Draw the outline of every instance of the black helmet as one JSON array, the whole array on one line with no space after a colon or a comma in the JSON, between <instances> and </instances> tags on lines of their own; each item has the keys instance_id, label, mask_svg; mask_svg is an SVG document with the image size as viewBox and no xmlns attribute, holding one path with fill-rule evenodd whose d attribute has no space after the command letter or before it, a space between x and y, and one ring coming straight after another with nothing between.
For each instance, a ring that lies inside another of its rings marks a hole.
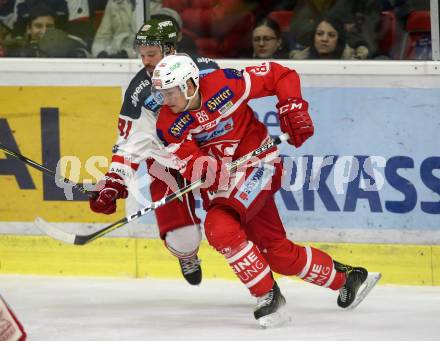
<instances>
[{"instance_id":1,"label":"black helmet","mask_svg":"<svg viewBox=\"0 0 440 341\"><path fill-rule=\"evenodd\" d=\"M150 19L143 24L139 30L136 35L135 42L135 46L143 46L158 45L162 47L165 54L168 54L170 47L175 47L178 39L177 34L178 30L175 26L171 20Z\"/></svg>"}]
</instances>

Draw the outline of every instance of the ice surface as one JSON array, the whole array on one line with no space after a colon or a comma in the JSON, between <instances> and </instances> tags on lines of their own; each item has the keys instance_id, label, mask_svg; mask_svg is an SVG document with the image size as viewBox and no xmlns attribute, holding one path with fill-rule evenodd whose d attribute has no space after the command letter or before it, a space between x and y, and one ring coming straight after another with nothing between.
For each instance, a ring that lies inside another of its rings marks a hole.
<instances>
[{"instance_id":1,"label":"ice surface","mask_svg":"<svg viewBox=\"0 0 440 341\"><path fill-rule=\"evenodd\" d=\"M277 281L287 300L287 307L293 318L292 324L275 329L260 329L252 314L255 300L238 281L206 280L198 287L192 287L182 280L83 278L13 276L0 276L0 292L14 310L25 327L31 341L61 340L65 341L162 340L256 341L291 340L374 341L385 340L414 341L439 340L440 330L440 287L417 287L377 286L359 307L352 311L343 311L336 306L337 292L284 278Z\"/></svg>"}]
</instances>

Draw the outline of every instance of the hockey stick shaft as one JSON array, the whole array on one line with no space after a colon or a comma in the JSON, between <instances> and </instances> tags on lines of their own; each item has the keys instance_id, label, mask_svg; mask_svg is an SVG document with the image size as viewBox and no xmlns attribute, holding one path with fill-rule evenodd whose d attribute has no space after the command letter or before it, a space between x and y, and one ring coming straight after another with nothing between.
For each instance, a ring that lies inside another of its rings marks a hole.
<instances>
[{"instance_id":1,"label":"hockey stick shaft","mask_svg":"<svg viewBox=\"0 0 440 341\"><path fill-rule=\"evenodd\" d=\"M0 149L4 151L5 153L18 159L30 166L42 172L43 173L52 177L59 181L61 181L72 186L76 190L91 197L96 196L95 192L91 192L86 189L81 185L73 182L69 179L58 176L55 171L51 170L36 162L28 158L23 155L13 151L1 143L0 144Z\"/></svg>"},{"instance_id":2,"label":"hockey stick shaft","mask_svg":"<svg viewBox=\"0 0 440 341\"><path fill-rule=\"evenodd\" d=\"M107 234L144 215L148 212L152 211L174 200L181 197L202 185L204 180L200 179L165 197L158 201L154 202L131 215L125 217L89 235L74 235L60 231L46 225L43 229L46 233L56 238L75 245L83 245ZM254 151L228 164L227 169L232 172L236 170L239 166L243 165L254 157L262 154L275 146L289 139L289 135L285 133L271 140L267 143L254 150Z\"/></svg>"}]
</instances>

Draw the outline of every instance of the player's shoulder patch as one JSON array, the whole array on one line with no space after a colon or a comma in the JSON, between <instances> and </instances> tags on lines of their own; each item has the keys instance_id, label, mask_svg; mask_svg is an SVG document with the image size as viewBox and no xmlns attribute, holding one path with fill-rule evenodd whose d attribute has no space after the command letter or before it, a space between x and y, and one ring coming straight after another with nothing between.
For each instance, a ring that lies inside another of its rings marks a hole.
<instances>
[{"instance_id":1,"label":"player's shoulder patch","mask_svg":"<svg viewBox=\"0 0 440 341\"><path fill-rule=\"evenodd\" d=\"M223 69L224 74L226 78L231 79L242 79L243 77L242 72L236 69Z\"/></svg>"},{"instance_id":2,"label":"player's shoulder patch","mask_svg":"<svg viewBox=\"0 0 440 341\"><path fill-rule=\"evenodd\" d=\"M225 86L218 91L204 103L205 107L211 112L213 113L214 112L227 103L234 97L234 93L230 87L229 86Z\"/></svg>"},{"instance_id":3,"label":"player's shoulder patch","mask_svg":"<svg viewBox=\"0 0 440 341\"><path fill-rule=\"evenodd\" d=\"M161 106L159 105L152 94L151 94L145 99L144 103L144 107L149 110L155 113L159 110Z\"/></svg>"},{"instance_id":4,"label":"player's shoulder patch","mask_svg":"<svg viewBox=\"0 0 440 341\"><path fill-rule=\"evenodd\" d=\"M189 111L184 111L186 112L181 113L177 118L171 125L168 130L168 133L172 136L179 139L188 128L195 120L193 116L191 115Z\"/></svg>"}]
</instances>

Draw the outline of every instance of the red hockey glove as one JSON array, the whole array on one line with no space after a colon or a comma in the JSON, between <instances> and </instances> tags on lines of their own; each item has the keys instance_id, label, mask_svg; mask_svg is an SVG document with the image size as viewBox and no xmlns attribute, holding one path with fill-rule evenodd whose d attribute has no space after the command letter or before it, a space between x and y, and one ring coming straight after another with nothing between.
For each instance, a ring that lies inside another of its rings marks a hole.
<instances>
[{"instance_id":1,"label":"red hockey glove","mask_svg":"<svg viewBox=\"0 0 440 341\"><path fill-rule=\"evenodd\" d=\"M106 173L105 177L98 183L97 188L99 190L98 195L94 198L90 198L89 201L90 207L93 212L107 214L113 214L116 210L116 199L123 199L127 198L128 194L127 188L124 184L123 180L120 176L115 173Z\"/></svg>"},{"instance_id":2,"label":"red hockey glove","mask_svg":"<svg viewBox=\"0 0 440 341\"><path fill-rule=\"evenodd\" d=\"M300 147L307 139L313 135L314 131L314 127L311 119L308 113L308 103L300 98L289 98L287 101L276 104L279 111L280 128L282 132L289 134L290 138L288 142L296 147Z\"/></svg>"}]
</instances>

